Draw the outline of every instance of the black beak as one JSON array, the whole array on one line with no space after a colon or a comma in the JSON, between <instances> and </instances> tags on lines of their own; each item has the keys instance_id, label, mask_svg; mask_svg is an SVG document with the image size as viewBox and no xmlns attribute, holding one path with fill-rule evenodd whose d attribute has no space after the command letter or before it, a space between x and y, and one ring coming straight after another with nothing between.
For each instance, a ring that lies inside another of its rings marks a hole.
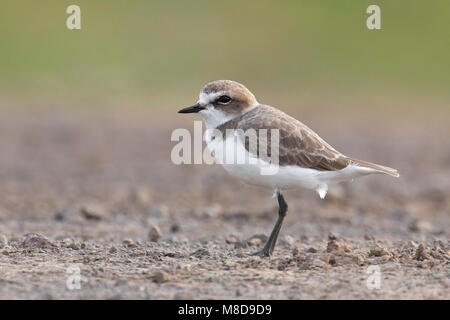
<instances>
[{"instance_id":1,"label":"black beak","mask_svg":"<svg viewBox=\"0 0 450 320\"><path fill-rule=\"evenodd\" d=\"M178 113L198 113L200 111L205 109L206 108L201 106L198 103L194 105L189 107L184 108L178 111Z\"/></svg>"}]
</instances>

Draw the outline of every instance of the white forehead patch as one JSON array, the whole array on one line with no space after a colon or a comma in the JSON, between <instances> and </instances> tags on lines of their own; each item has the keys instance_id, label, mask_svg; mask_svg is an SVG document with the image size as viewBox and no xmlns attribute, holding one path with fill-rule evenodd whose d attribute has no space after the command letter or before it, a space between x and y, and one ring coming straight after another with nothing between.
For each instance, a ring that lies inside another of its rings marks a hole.
<instances>
[{"instance_id":1,"label":"white forehead patch","mask_svg":"<svg viewBox=\"0 0 450 320\"><path fill-rule=\"evenodd\" d=\"M205 93L202 91L201 91L199 96L199 100L198 103L203 106L209 105L210 104L217 99L217 98L225 93L224 91L213 92L209 93Z\"/></svg>"}]
</instances>

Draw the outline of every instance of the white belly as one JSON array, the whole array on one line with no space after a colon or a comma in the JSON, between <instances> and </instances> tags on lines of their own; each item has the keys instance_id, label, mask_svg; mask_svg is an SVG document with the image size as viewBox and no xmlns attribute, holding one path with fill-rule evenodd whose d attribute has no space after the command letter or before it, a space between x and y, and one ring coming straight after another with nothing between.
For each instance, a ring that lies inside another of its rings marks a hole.
<instances>
[{"instance_id":1,"label":"white belly","mask_svg":"<svg viewBox=\"0 0 450 320\"><path fill-rule=\"evenodd\" d=\"M219 139L211 141L207 135L206 139L208 148L214 156L216 162L222 165L229 174L249 184L267 187L273 189L286 189L303 188L315 190L319 193L320 197L324 198L328 189L328 184L351 179L374 172L373 170L352 165L337 171L323 171L295 166L280 166L271 174L263 174L264 170L268 171L269 163L259 159L250 154L245 148L241 141L236 137L230 137L224 142Z\"/></svg>"}]
</instances>

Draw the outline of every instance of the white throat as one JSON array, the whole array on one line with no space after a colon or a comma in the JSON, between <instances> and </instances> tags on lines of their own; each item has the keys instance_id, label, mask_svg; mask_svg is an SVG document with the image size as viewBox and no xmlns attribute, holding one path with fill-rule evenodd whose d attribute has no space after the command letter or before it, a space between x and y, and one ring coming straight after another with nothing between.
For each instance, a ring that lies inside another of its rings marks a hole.
<instances>
[{"instance_id":1,"label":"white throat","mask_svg":"<svg viewBox=\"0 0 450 320\"><path fill-rule=\"evenodd\" d=\"M233 115L227 114L226 113L222 111L217 109L212 105L208 105L205 109L200 111L199 114L201 116L205 123L206 128L209 129L217 128L219 126L231 120L237 116Z\"/></svg>"}]
</instances>

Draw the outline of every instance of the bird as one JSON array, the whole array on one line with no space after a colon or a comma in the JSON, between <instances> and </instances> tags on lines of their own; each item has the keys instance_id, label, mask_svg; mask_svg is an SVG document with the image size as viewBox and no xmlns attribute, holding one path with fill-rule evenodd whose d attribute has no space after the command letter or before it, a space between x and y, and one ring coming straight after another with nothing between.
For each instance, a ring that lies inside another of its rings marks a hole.
<instances>
[{"instance_id":1,"label":"bird","mask_svg":"<svg viewBox=\"0 0 450 320\"><path fill-rule=\"evenodd\" d=\"M260 186L272 189L278 202L278 217L269 237L263 248L251 255L258 255L262 257L269 257L273 254L277 239L288 210L288 206L283 195L284 190L301 188L315 190L322 200L327 193L329 185L367 175L377 173L384 174L394 177L399 177L398 171L392 168L348 157L335 149L305 124L274 107L259 103L253 93L243 85L231 80L217 80L206 84L201 90L197 103L177 111L181 113L196 113L200 115L206 126L205 138L206 144L211 153L229 174L248 184ZM260 148L251 148L250 143L241 135L224 135L229 130L233 131L242 130L265 130L276 131L278 135L278 140L274 139L276 135L265 136L265 141L270 152L272 143L278 142L277 158L278 162L276 171L272 174L262 174L261 170L262 166L270 166L269 151L265 156ZM242 163L224 161L224 144L230 142L236 153L258 161Z\"/></svg>"}]
</instances>

